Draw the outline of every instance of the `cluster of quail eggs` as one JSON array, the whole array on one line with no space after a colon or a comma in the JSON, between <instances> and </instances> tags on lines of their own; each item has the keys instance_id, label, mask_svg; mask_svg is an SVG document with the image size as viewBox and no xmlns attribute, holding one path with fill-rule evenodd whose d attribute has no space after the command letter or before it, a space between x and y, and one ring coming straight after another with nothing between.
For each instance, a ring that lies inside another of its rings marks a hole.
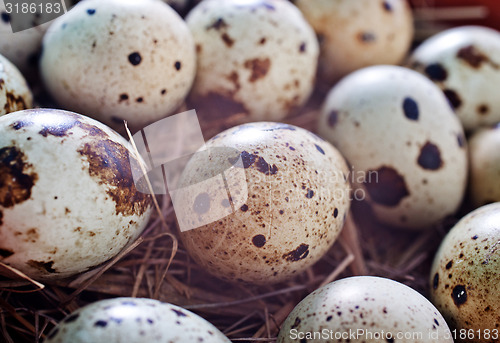
<instances>
[{"instance_id":1,"label":"cluster of quail eggs","mask_svg":"<svg viewBox=\"0 0 500 343\"><path fill-rule=\"evenodd\" d=\"M0 50L0 261L39 281L49 282L78 275L110 260L141 235L153 211L153 195L141 192L134 175L141 174L140 166L149 163L124 136L126 124L134 133L189 106L197 110L201 122L239 123L213 136L190 158L171 193L183 247L202 268L220 279L262 286L288 281L323 258L340 235L354 199L369 204L377 221L396 230L434 230L463 208L473 208L445 237L433 263L429 286L432 303L413 289L388 279L366 276L349 278L330 283L307 296L290 314L281 327L278 342L382 341L391 342L454 342L451 329L472 330L478 335L499 330L500 172L500 105L495 87L500 81L500 32L483 27L469 26L447 30L425 41L410 53L413 31L412 11L405 0L294 0L126 0L84 0L52 22L17 33L10 33L10 17L1 3ZM230 342L216 327L183 308L149 299L115 298L92 304L70 314L47 335L46 343L85 342ZM330 88L317 112L316 133L284 122L300 113L319 84ZM54 102L58 108L36 108L40 90ZM468 337L471 342L494 342L494 338ZM39 63L40 78L33 74L33 60Z\"/></svg>"}]
</instances>

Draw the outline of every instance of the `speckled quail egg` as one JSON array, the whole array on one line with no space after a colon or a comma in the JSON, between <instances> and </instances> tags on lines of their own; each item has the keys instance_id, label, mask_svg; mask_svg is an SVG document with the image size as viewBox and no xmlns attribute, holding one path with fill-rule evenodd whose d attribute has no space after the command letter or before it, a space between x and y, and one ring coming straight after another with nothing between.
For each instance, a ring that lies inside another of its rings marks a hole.
<instances>
[{"instance_id":1,"label":"speckled quail egg","mask_svg":"<svg viewBox=\"0 0 500 343\"><path fill-rule=\"evenodd\" d=\"M48 24L19 32L13 33L10 23L10 16L6 11L4 2L0 2L0 54L4 55L7 58L21 70L27 72L35 70L38 56L41 46L43 35Z\"/></svg>"},{"instance_id":2,"label":"speckled quail egg","mask_svg":"<svg viewBox=\"0 0 500 343\"><path fill-rule=\"evenodd\" d=\"M470 193L472 201L475 206L480 206L494 202L500 202L500 125L488 129L484 129L477 132L470 137Z\"/></svg>"},{"instance_id":3,"label":"speckled quail egg","mask_svg":"<svg viewBox=\"0 0 500 343\"><path fill-rule=\"evenodd\" d=\"M152 207L151 196L137 192L132 176L129 158L132 151L127 141L103 124L79 114L54 109L38 109L14 112L0 118L0 260L36 279L54 279L67 277L101 264L114 256L139 235L147 223Z\"/></svg>"},{"instance_id":4,"label":"speckled quail egg","mask_svg":"<svg viewBox=\"0 0 500 343\"><path fill-rule=\"evenodd\" d=\"M132 129L140 129L148 124L173 113L180 105L189 91L194 77L196 65L196 55L191 34L184 22L175 11L163 2L154 0L111 0L107 1L87 0L77 4L65 15L55 20L44 37L41 61L41 72L47 88L58 103L65 108L87 114L117 129L123 129L123 120L126 120Z\"/></svg>"},{"instance_id":5,"label":"speckled quail egg","mask_svg":"<svg viewBox=\"0 0 500 343\"><path fill-rule=\"evenodd\" d=\"M419 229L428 227L455 213L461 202L465 191L467 175L467 152L463 129L439 88L426 78L415 71L397 66L372 66L352 73L336 85L330 92L323 107L318 129L321 135L334 144L352 165L351 181L355 184L358 200L366 199L371 205L377 218L382 222L397 227Z\"/></svg>"},{"instance_id":6,"label":"speckled quail egg","mask_svg":"<svg viewBox=\"0 0 500 343\"><path fill-rule=\"evenodd\" d=\"M424 41L412 54L408 63L412 68L426 75L441 88L461 120L466 130L471 130L481 126L493 124L500 121L500 103L497 92L500 81L500 32L489 28L476 26L466 26L446 30Z\"/></svg>"},{"instance_id":7,"label":"speckled quail egg","mask_svg":"<svg viewBox=\"0 0 500 343\"><path fill-rule=\"evenodd\" d=\"M58 11L62 15L64 12L64 8L61 3L57 4L47 4L45 8L45 3L39 4L34 9L33 7L26 13L22 13L14 18L14 23L21 21L21 24L29 24L31 27L24 30L13 32L12 19L12 15L8 13L3 0L0 4L0 53L7 58L23 72L28 79L36 78L38 60L43 36L50 24L47 20L53 17L54 11ZM18 3L19 8L16 7L16 3L11 1L12 7L9 7L9 12L14 12L18 9L22 12L22 3ZM68 10L74 1L64 0L65 5ZM16 23L14 28L18 28ZM50 9L50 13L46 12Z\"/></svg>"},{"instance_id":8,"label":"speckled quail egg","mask_svg":"<svg viewBox=\"0 0 500 343\"><path fill-rule=\"evenodd\" d=\"M500 203L494 203L480 208L470 213L457 223L447 235L443 241L435 257L431 271L431 299L452 327L458 330L464 329L468 332L465 342L498 342L500 331L500 256Z\"/></svg>"},{"instance_id":9,"label":"speckled quail egg","mask_svg":"<svg viewBox=\"0 0 500 343\"><path fill-rule=\"evenodd\" d=\"M209 176L218 174L221 166L228 160L235 160L234 156L216 152L208 158L202 158L196 153L185 168L179 184L183 187L192 186L185 194L184 206L176 206L176 214L180 217L177 208L184 208L183 218L191 218L193 229L181 233L181 238L190 255L204 268L219 277L231 280L241 280L256 284L271 284L288 279L309 267L321 258L332 245L342 228L350 203L350 187L347 177L348 170L344 159L332 145L304 129L280 123L259 122L241 125L225 131L207 141L207 148L231 148L237 150L242 163L236 167L244 171L242 180L235 180L239 174L229 171L225 174L229 198L220 200L200 182ZM199 227L197 223L202 222L204 216L217 211L222 207L234 209L225 216ZM241 192L246 192L242 202Z\"/></svg>"},{"instance_id":10,"label":"speckled quail egg","mask_svg":"<svg viewBox=\"0 0 500 343\"><path fill-rule=\"evenodd\" d=\"M143 298L115 298L100 301L86 306L74 312L68 316L48 334L45 343L140 343L148 342L163 343L189 343L193 342L214 343L230 343L229 339L222 334L216 327L201 317L189 311L177 306L155 300Z\"/></svg>"},{"instance_id":11,"label":"speckled quail egg","mask_svg":"<svg viewBox=\"0 0 500 343\"><path fill-rule=\"evenodd\" d=\"M320 343L335 342L366 342L435 343L453 342L450 331L443 317L433 305L422 295L408 286L389 279L367 276L342 279L331 283L313 292L298 304L286 319L278 336L277 343L306 342L316 342Z\"/></svg>"},{"instance_id":12,"label":"speckled quail egg","mask_svg":"<svg viewBox=\"0 0 500 343\"><path fill-rule=\"evenodd\" d=\"M408 52L413 36L413 20L410 8L406 0L359 0L355 1L347 0L295 0L296 4L315 30L319 38L321 52L319 66L319 74L327 83L334 83L342 77L356 70L367 66L381 64L397 64L401 62Z\"/></svg>"},{"instance_id":13,"label":"speckled quail egg","mask_svg":"<svg viewBox=\"0 0 500 343\"><path fill-rule=\"evenodd\" d=\"M32 94L23 76L17 68L8 59L1 55L0 56L0 115L21 110L27 109L32 107Z\"/></svg>"},{"instance_id":14,"label":"speckled quail egg","mask_svg":"<svg viewBox=\"0 0 500 343\"><path fill-rule=\"evenodd\" d=\"M243 115L245 121L272 120L280 120L289 115L304 104L313 90L319 50L314 32L297 8L286 0L207 0L202 2L190 12L186 19L195 41L198 59L198 70L190 99L202 118L227 117L236 114Z\"/></svg>"}]
</instances>

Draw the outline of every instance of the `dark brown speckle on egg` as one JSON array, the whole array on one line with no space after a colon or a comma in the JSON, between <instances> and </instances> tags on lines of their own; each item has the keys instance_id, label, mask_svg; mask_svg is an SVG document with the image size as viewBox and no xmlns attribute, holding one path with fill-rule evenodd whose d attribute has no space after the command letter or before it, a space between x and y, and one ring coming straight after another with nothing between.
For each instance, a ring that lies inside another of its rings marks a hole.
<instances>
[{"instance_id":1,"label":"dark brown speckle on egg","mask_svg":"<svg viewBox=\"0 0 500 343\"><path fill-rule=\"evenodd\" d=\"M452 293L451 295L456 306L459 307L467 302L467 295L466 288L462 285L458 285L453 288Z\"/></svg>"},{"instance_id":2,"label":"dark brown speckle on egg","mask_svg":"<svg viewBox=\"0 0 500 343\"><path fill-rule=\"evenodd\" d=\"M406 197L410 195L409 191L408 191L404 177L399 174L396 170L390 167L385 166L373 171L367 171L365 175L377 175L376 179L366 180L364 184L372 200L379 204L392 207L396 206Z\"/></svg>"},{"instance_id":3,"label":"dark brown speckle on egg","mask_svg":"<svg viewBox=\"0 0 500 343\"><path fill-rule=\"evenodd\" d=\"M8 207L12 207L27 200L31 197L31 191L37 180L38 176L35 172L31 171L32 166L26 162L26 158L23 152L14 146L0 149L0 205L6 208Z\"/></svg>"},{"instance_id":4,"label":"dark brown speckle on egg","mask_svg":"<svg viewBox=\"0 0 500 343\"><path fill-rule=\"evenodd\" d=\"M417 102L412 98L410 97L406 97L403 101L403 108L404 114L407 118L411 120L416 121L419 119L419 110Z\"/></svg>"},{"instance_id":5,"label":"dark brown speckle on egg","mask_svg":"<svg viewBox=\"0 0 500 343\"><path fill-rule=\"evenodd\" d=\"M426 142L426 144L421 148L420 153L417 160L418 165L424 169L434 171L439 169L442 167L443 163L440 150L437 145L436 145L431 142Z\"/></svg>"},{"instance_id":6,"label":"dark brown speckle on egg","mask_svg":"<svg viewBox=\"0 0 500 343\"><path fill-rule=\"evenodd\" d=\"M443 90L443 91L445 95L453 109L457 109L462 105L462 101L458 94L453 90L449 89L448 89Z\"/></svg>"},{"instance_id":7,"label":"dark brown speckle on egg","mask_svg":"<svg viewBox=\"0 0 500 343\"><path fill-rule=\"evenodd\" d=\"M259 248L263 247L266 243L266 239L264 235L263 235L260 234L253 237L252 240L253 245L254 245Z\"/></svg>"},{"instance_id":8,"label":"dark brown speckle on egg","mask_svg":"<svg viewBox=\"0 0 500 343\"><path fill-rule=\"evenodd\" d=\"M328 116L328 124L330 127L334 127L337 123L338 122L338 118L339 114L337 110L331 110Z\"/></svg>"},{"instance_id":9,"label":"dark brown speckle on egg","mask_svg":"<svg viewBox=\"0 0 500 343\"><path fill-rule=\"evenodd\" d=\"M142 58L139 52L134 52L130 54L129 53L128 59L130 63L134 66L136 66L140 64L142 60Z\"/></svg>"},{"instance_id":10,"label":"dark brown speckle on egg","mask_svg":"<svg viewBox=\"0 0 500 343\"><path fill-rule=\"evenodd\" d=\"M295 262L301 260L305 258L309 255L309 245L305 244L302 244L294 250L284 255L283 256L284 259L291 262Z\"/></svg>"},{"instance_id":11,"label":"dark brown speckle on egg","mask_svg":"<svg viewBox=\"0 0 500 343\"><path fill-rule=\"evenodd\" d=\"M427 76L432 80L441 82L446 80L448 76L448 74L446 70L442 65L438 63L434 63L427 66L424 71Z\"/></svg>"},{"instance_id":12,"label":"dark brown speckle on egg","mask_svg":"<svg viewBox=\"0 0 500 343\"><path fill-rule=\"evenodd\" d=\"M460 49L457 53L457 58L463 61L473 68L479 68L483 62L487 62L489 59L473 45L468 46Z\"/></svg>"},{"instance_id":13,"label":"dark brown speckle on egg","mask_svg":"<svg viewBox=\"0 0 500 343\"><path fill-rule=\"evenodd\" d=\"M245 61L244 66L246 69L250 70L251 73L248 79L250 83L251 82L254 82L266 76L271 66L271 62L269 58L261 59L256 58L256 59L249 60Z\"/></svg>"}]
</instances>

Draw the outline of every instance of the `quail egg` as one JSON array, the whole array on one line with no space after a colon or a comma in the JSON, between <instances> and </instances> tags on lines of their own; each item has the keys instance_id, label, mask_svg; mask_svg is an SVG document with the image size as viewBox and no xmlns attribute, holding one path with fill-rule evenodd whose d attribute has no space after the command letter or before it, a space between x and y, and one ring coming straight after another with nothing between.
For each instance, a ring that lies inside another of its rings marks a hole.
<instances>
[{"instance_id":1,"label":"quail egg","mask_svg":"<svg viewBox=\"0 0 500 343\"><path fill-rule=\"evenodd\" d=\"M344 76L358 69L372 65L381 64L397 64L401 62L408 52L413 36L413 20L410 8L406 0L299 0L295 0L296 4L317 33L320 41L320 50L319 75L327 82L332 84Z\"/></svg>"},{"instance_id":2,"label":"quail egg","mask_svg":"<svg viewBox=\"0 0 500 343\"><path fill-rule=\"evenodd\" d=\"M389 342L412 343L452 343L451 333L443 317L433 305L421 294L407 286L392 280L378 277L362 276L343 279L331 283L313 292L298 304L285 320L278 337L277 343L306 342L316 342L320 343L335 342Z\"/></svg>"},{"instance_id":3,"label":"quail egg","mask_svg":"<svg viewBox=\"0 0 500 343\"><path fill-rule=\"evenodd\" d=\"M371 66L355 72L345 78L331 90L323 107L318 129L321 135L335 145L352 165L350 177L357 190L356 200L367 200L371 205L377 218L383 223L397 227L415 229L427 228L455 213L461 203L465 191L467 175L467 152L463 129L439 88L426 78L415 71L397 66Z\"/></svg>"},{"instance_id":4,"label":"quail egg","mask_svg":"<svg viewBox=\"0 0 500 343\"><path fill-rule=\"evenodd\" d=\"M478 207L493 202L500 202L500 124L489 129L483 129L473 134L470 139L470 191L473 204Z\"/></svg>"},{"instance_id":5,"label":"quail egg","mask_svg":"<svg viewBox=\"0 0 500 343\"><path fill-rule=\"evenodd\" d=\"M13 32L12 22L11 24L12 16L8 13L3 0L0 4L0 53L7 58L29 78L36 74L36 68L41 47L42 38L50 23L44 23L44 19L47 19L47 13L26 13L22 16L17 16L16 20L25 19L33 27L20 31ZM62 15L63 9L60 3L57 5L60 9ZM15 11L16 7L9 7L10 12ZM10 1L10 5L15 6L15 2ZM22 3L18 4L22 10ZM36 9L41 8L37 4Z\"/></svg>"},{"instance_id":6,"label":"quail egg","mask_svg":"<svg viewBox=\"0 0 500 343\"><path fill-rule=\"evenodd\" d=\"M32 94L23 76L17 68L7 59L4 56L0 55L0 115L21 110L27 109L32 107Z\"/></svg>"},{"instance_id":7,"label":"quail egg","mask_svg":"<svg viewBox=\"0 0 500 343\"><path fill-rule=\"evenodd\" d=\"M286 0L207 0L202 2L189 13L186 20L195 40L198 59L198 69L190 98L192 103L202 118L225 117L237 114L243 115L245 121L280 120L292 113L306 102L313 89L319 51L318 44L314 32L297 8Z\"/></svg>"},{"instance_id":8,"label":"quail egg","mask_svg":"<svg viewBox=\"0 0 500 343\"><path fill-rule=\"evenodd\" d=\"M434 259L431 271L431 298L433 302L447 320L451 327L457 329L457 332L467 332L466 337L456 336L467 342L498 342L500 331L500 280L500 203L494 203L480 208L470 213L457 223L447 235L443 241Z\"/></svg>"},{"instance_id":9,"label":"quail egg","mask_svg":"<svg viewBox=\"0 0 500 343\"><path fill-rule=\"evenodd\" d=\"M274 283L288 279L309 267L321 258L332 245L342 228L350 203L350 186L347 178L348 170L344 159L332 145L304 129L280 123L259 122L237 126L223 132L209 140L206 145L207 149L216 148L231 148L237 151L237 158L230 154L220 153L204 158L198 153L188 163L181 177L180 186L185 188L183 196L176 207L177 218L187 218L191 224L191 229L181 233L181 238L189 254L205 269L221 278L259 284ZM225 174L226 198L220 199L213 190L200 181L220 173L220 165L239 158L242 163L233 168L243 171L242 175L228 169ZM202 220L214 213L222 213L221 208L229 209L225 215L221 215L210 223ZM185 213L177 213L177 208L184 209Z\"/></svg>"},{"instance_id":10,"label":"quail egg","mask_svg":"<svg viewBox=\"0 0 500 343\"><path fill-rule=\"evenodd\" d=\"M115 298L100 301L86 306L74 312L67 317L49 333L44 343L141 343L145 342L166 343L196 342L211 343L230 343L231 341L226 337L213 325L196 314L177 306L155 300L143 298Z\"/></svg>"},{"instance_id":11,"label":"quail egg","mask_svg":"<svg viewBox=\"0 0 500 343\"><path fill-rule=\"evenodd\" d=\"M500 104L498 100L497 89L500 82L500 32L489 28L477 26L465 26L446 30L424 41L412 54L408 63L411 67L427 76L441 88L456 112L466 130L472 130L478 127L493 124L500 121Z\"/></svg>"},{"instance_id":12,"label":"quail egg","mask_svg":"<svg viewBox=\"0 0 500 343\"><path fill-rule=\"evenodd\" d=\"M123 121L126 120L132 129L140 129L150 123L172 114L182 103L192 84L196 66L196 55L192 38L188 28L176 12L165 3L154 0L111 0L107 1L87 0L77 4L66 14L53 22L43 40L43 52L41 58L41 73L47 89L58 103L67 109L87 114L115 128L123 129Z\"/></svg>"},{"instance_id":13,"label":"quail egg","mask_svg":"<svg viewBox=\"0 0 500 343\"><path fill-rule=\"evenodd\" d=\"M0 260L34 278L43 280L63 278L85 271L104 262L113 257L140 234L147 223L152 209L152 197L137 191L134 183L129 159L132 152L128 142L106 126L92 119L75 113L50 109L38 109L14 112L0 118Z\"/></svg>"}]
</instances>

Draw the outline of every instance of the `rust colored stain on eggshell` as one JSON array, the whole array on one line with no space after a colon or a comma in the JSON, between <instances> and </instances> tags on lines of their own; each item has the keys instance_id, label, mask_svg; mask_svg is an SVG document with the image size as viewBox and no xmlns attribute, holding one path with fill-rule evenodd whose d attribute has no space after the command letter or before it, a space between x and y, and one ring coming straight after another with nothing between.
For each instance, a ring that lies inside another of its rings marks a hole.
<instances>
[{"instance_id":1,"label":"rust colored stain on eggshell","mask_svg":"<svg viewBox=\"0 0 500 343\"><path fill-rule=\"evenodd\" d=\"M101 184L106 184L110 186L107 192L115 203L117 214L121 214L125 216L138 215L142 215L149 207L152 201L151 196L137 191L134 183L129 160L129 153L127 149L121 145L113 141L106 139L84 144L82 148L78 151L81 155L87 158L89 165L89 172L91 176L99 179Z\"/></svg>"},{"instance_id":2,"label":"rust colored stain on eggshell","mask_svg":"<svg viewBox=\"0 0 500 343\"><path fill-rule=\"evenodd\" d=\"M26 159L24 153L14 146L0 149L0 205L4 207L12 207L15 205L27 200L31 197L31 191L38 177L36 173L28 171L33 167L25 162Z\"/></svg>"}]
</instances>

